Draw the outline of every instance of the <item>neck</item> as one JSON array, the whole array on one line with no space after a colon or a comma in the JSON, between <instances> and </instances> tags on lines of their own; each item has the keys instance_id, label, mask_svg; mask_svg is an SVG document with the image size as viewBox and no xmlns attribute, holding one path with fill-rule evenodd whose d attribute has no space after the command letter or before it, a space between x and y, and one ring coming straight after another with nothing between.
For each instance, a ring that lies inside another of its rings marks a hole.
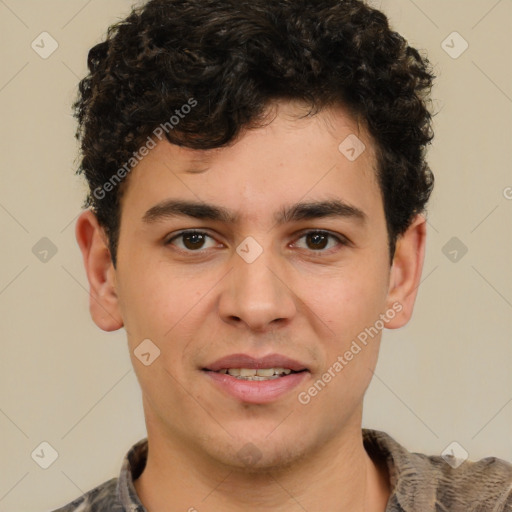
<instances>
[{"instance_id":1,"label":"neck","mask_svg":"<svg viewBox=\"0 0 512 512\"><path fill-rule=\"evenodd\" d=\"M201 453L196 453L179 442L160 436L157 430L151 431L148 424L149 453L146 466L142 474L135 482L135 487L141 501L149 512L180 510L192 512L212 512L220 510L224 512L252 512L277 509L283 512L290 512L302 509L311 512L323 511L384 512L389 496L389 479L383 466L375 464L363 448L361 427L351 428L335 439L323 444L289 467L255 473L251 473L219 463Z\"/></svg>"}]
</instances>

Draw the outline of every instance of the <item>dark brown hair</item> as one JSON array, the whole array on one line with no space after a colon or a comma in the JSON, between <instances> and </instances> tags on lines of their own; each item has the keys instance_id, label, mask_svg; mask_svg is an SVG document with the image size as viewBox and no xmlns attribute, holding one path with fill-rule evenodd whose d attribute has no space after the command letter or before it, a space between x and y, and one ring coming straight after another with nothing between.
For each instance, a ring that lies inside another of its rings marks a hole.
<instances>
[{"instance_id":1,"label":"dark brown hair","mask_svg":"<svg viewBox=\"0 0 512 512\"><path fill-rule=\"evenodd\" d=\"M92 48L88 56L89 74L81 81L74 112L78 122L77 137L81 144L82 158L78 172L85 174L90 191L83 207L92 207L108 236L112 260L115 266L120 216L120 201L124 185L104 187L133 156L159 125L166 123L165 137L173 143L197 149L209 149L227 145L245 128L257 126L270 101L282 99L303 100L316 112L335 103L347 107L369 132L375 143L378 179L382 194L389 239L389 253L392 261L397 239L409 226L415 214L423 212L433 186L433 176L425 160L425 147L432 140L431 115L427 107L433 76L427 58L408 45L404 38L390 28L385 14L357 0L152 0L131 12L127 18L109 28L106 39ZM184 116L181 107L192 100L196 103ZM174 125L168 120L179 113L179 122Z\"/></svg>"}]
</instances>

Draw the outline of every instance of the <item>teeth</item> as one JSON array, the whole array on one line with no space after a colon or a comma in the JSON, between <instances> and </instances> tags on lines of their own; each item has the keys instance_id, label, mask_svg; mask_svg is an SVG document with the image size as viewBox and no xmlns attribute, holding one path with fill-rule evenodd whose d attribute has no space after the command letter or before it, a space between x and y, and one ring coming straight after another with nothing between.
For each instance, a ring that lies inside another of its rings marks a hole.
<instances>
[{"instance_id":1,"label":"teeth","mask_svg":"<svg viewBox=\"0 0 512 512\"><path fill-rule=\"evenodd\" d=\"M259 369L255 371L256 375L263 377L269 377L274 375L274 370L273 368L269 368L267 369Z\"/></svg>"},{"instance_id":2,"label":"teeth","mask_svg":"<svg viewBox=\"0 0 512 512\"><path fill-rule=\"evenodd\" d=\"M239 375L243 377L251 377L256 376L257 372L257 370L255 369L248 369L242 368L238 371L240 372Z\"/></svg>"},{"instance_id":3,"label":"teeth","mask_svg":"<svg viewBox=\"0 0 512 512\"><path fill-rule=\"evenodd\" d=\"M279 367L280 368L268 368L256 369L238 368L222 369L218 371L221 373L226 374L226 373L234 377L245 380L266 380L270 379L277 378L283 375L287 375L291 373L291 370Z\"/></svg>"}]
</instances>

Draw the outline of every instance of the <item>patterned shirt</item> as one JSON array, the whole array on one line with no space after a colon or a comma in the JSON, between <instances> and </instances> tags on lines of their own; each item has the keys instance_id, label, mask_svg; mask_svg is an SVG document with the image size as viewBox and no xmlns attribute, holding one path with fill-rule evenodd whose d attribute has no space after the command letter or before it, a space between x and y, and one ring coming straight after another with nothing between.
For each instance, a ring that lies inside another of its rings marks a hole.
<instances>
[{"instance_id":1,"label":"patterned shirt","mask_svg":"<svg viewBox=\"0 0 512 512\"><path fill-rule=\"evenodd\" d=\"M385 512L512 512L512 464L496 457L489 457L473 462L467 460L458 466L458 461L446 460L441 456L429 456L418 453L411 453L384 432L362 428L364 446L369 456L374 460L383 459L389 471L391 492ZM147 439L143 439L134 445L125 457L119 477L110 480L89 491L66 506L53 512L147 512L138 497L133 482L141 475L146 463L148 447Z\"/></svg>"}]
</instances>

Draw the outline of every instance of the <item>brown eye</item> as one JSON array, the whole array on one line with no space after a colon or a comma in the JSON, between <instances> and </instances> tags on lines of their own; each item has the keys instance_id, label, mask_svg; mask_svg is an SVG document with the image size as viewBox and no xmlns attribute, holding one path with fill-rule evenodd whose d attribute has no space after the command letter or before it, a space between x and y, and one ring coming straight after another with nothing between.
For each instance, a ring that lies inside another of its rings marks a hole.
<instances>
[{"instance_id":1,"label":"brown eye","mask_svg":"<svg viewBox=\"0 0 512 512\"><path fill-rule=\"evenodd\" d=\"M313 232L306 235L307 244L311 243L310 248L315 249L325 249L326 245L327 245L329 236L322 233Z\"/></svg>"},{"instance_id":2,"label":"brown eye","mask_svg":"<svg viewBox=\"0 0 512 512\"><path fill-rule=\"evenodd\" d=\"M187 234L183 235L183 240L184 244L188 249L192 250L201 248L204 243L205 238L203 234L197 233L189 233L191 234Z\"/></svg>"},{"instance_id":3,"label":"brown eye","mask_svg":"<svg viewBox=\"0 0 512 512\"><path fill-rule=\"evenodd\" d=\"M214 239L207 234L203 232L197 231L184 231L175 236L166 242L166 245L175 245L182 250L192 252L196 252L200 250L205 248L204 246L206 239ZM183 244L174 244L174 241L181 239Z\"/></svg>"},{"instance_id":4,"label":"brown eye","mask_svg":"<svg viewBox=\"0 0 512 512\"><path fill-rule=\"evenodd\" d=\"M326 231L313 230L307 232L302 235L299 239L306 239L306 246L305 248L314 252L329 252L325 250L329 243L329 240L334 240L338 243L333 246L340 245L348 245L348 243L341 237L335 235Z\"/></svg>"}]
</instances>

